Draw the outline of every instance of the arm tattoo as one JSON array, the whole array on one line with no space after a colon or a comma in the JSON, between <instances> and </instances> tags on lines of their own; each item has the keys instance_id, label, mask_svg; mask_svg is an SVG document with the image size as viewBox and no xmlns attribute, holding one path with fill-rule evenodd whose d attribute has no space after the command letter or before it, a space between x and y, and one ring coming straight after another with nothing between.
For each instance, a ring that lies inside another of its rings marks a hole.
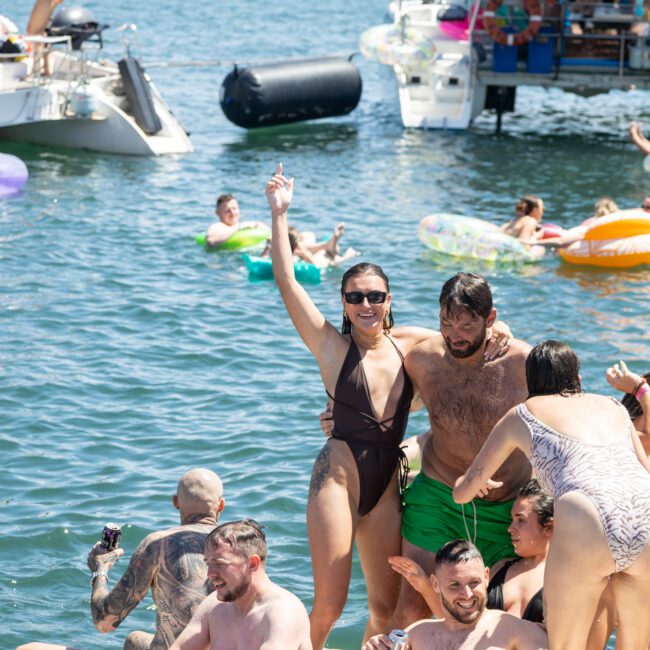
<instances>
[{"instance_id":1,"label":"arm tattoo","mask_svg":"<svg viewBox=\"0 0 650 650\"><path fill-rule=\"evenodd\" d=\"M330 461L330 451L329 446L327 443L320 452L315 462L312 473L309 491L309 497L313 497L318 494L322 487L325 479L329 472L331 464Z\"/></svg>"},{"instance_id":2,"label":"arm tattoo","mask_svg":"<svg viewBox=\"0 0 650 650\"><path fill-rule=\"evenodd\" d=\"M144 598L158 568L160 545L159 541L150 541L146 538L138 546L134 552L126 572L110 592L104 587L100 588L98 584L99 580L95 580L91 602L91 610L94 623L109 622L116 628L137 605Z\"/></svg>"}]
</instances>

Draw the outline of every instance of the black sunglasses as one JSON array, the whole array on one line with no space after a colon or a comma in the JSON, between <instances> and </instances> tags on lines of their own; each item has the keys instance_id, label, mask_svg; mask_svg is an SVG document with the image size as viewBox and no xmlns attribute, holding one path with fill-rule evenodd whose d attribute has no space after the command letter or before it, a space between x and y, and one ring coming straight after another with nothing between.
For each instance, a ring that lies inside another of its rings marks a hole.
<instances>
[{"instance_id":1,"label":"black sunglasses","mask_svg":"<svg viewBox=\"0 0 650 650\"><path fill-rule=\"evenodd\" d=\"M358 291L354 291L350 292L345 292L344 295L346 302L350 304L361 304L366 297L369 304L381 304L386 301L387 293L382 291L372 291L365 293Z\"/></svg>"}]
</instances>

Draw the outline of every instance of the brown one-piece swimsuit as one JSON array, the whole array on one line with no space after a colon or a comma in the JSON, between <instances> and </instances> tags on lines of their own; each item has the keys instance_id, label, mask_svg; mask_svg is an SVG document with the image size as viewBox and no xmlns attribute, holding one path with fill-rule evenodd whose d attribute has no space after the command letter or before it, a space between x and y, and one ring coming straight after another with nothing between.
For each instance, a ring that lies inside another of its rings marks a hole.
<instances>
[{"instance_id":1,"label":"brown one-piece swimsuit","mask_svg":"<svg viewBox=\"0 0 650 650\"><path fill-rule=\"evenodd\" d=\"M404 368L404 358L394 341L388 336L402 362L401 372L404 378L404 385L393 416L382 421L376 418L359 350L352 338L337 381L334 396L327 394L334 403L333 412L334 428L332 437L346 442L354 457L358 472L360 487L358 514L365 515L375 507L392 479L396 467L400 466L400 489L404 489L408 472L408 464L403 451L400 447L406 429L413 390L412 384Z\"/></svg>"}]
</instances>

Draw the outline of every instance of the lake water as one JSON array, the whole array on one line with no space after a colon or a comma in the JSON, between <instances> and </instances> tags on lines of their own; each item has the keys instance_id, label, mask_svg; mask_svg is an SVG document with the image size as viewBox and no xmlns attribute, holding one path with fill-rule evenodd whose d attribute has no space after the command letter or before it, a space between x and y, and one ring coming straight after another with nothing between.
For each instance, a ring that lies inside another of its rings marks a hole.
<instances>
[{"instance_id":1,"label":"lake water","mask_svg":"<svg viewBox=\"0 0 650 650\"><path fill-rule=\"evenodd\" d=\"M349 117L248 133L225 120L218 105L219 87L230 66L149 69L162 94L192 134L196 152L187 156L141 159L0 143L0 151L21 156L30 168L30 179L23 196L0 203L0 445L4 466L0 486L0 647L9 648L28 640L50 640L88 648L117 648L132 629L152 629L155 617L149 597L113 635L101 636L90 622L87 553L107 520L124 524L123 545L129 554L145 534L177 522L170 500L179 476L193 466L209 466L224 478L227 502L224 520L251 516L268 526L270 575L311 605L312 583L305 522L306 495L312 462L323 442L317 418L326 400L315 363L295 334L272 282L250 283L238 255L206 254L192 239L212 221L215 195L228 190L239 197L244 218L268 219L262 187L279 159L297 180L291 222L324 236L342 219L348 225L343 242L384 267L391 279L396 323L437 327L436 301L442 282L458 270L480 271L490 278L499 314L519 337L534 343L549 337L567 340L581 356L587 389L611 393L603 375L607 365L624 358L638 372L650 366L650 269L603 271L566 266L552 257L534 266L503 268L430 257L415 235L420 218L444 210L501 221L509 217L520 194L532 192L545 198L547 220L570 226L590 215L595 199L610 194L623 208L639 206L649 184L638 153L626 140L626 123L649 115L647 92L615 93L589 98L535 89L519 91L517 113L505 116L503 136L494 136L494 116L483 115L465 133L406 131L401 127L395 82L389 69L356 56L365 83L361 104ZM145 64L173 60L263 61L354 52L361 32L385 20L385 0L264 3L247 0L183 3L168 0L93 2L85 3L103 23L137 22ZM330 639L332 648L358 648L366 615L363 581L356 563L348 604ZM338 325L340 270L308 290L324 313ZM0 0L0 11L24 26L32 3ZM410 434L427 427L424 413L411 417ZM107 55L118 56L117 35L108 31ZM116 580L128 563L123 559L110 574Z\"/></svg>"}]
</instances>

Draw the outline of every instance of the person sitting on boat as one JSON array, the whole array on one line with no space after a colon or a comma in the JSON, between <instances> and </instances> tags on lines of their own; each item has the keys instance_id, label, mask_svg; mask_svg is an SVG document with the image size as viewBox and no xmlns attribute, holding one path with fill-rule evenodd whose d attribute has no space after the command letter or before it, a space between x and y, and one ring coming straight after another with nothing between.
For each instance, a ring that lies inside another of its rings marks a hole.
<instances>
[{"instance_id":1,"label":"person sitting on boat","mask_svg":"<svg viewBox=\"0 0 650 650\"><path fill-rule=\"evenodd\" d=\"M625 394L621 401L628 411L646 453L650 457L650 388L647 383L650 379L650 371L640 375L631 371L624 362L620 360L619 364L615 364L606 371L606 378L610 385Z\"/></svg>"},{"instance_id":2,"label":"person sitting on boat","mask_svg":"<svg viewBox=\"0 0 650 650\"><path fill-rule=\"evenodd\" d=\"M446 543L437 551L434 571L430 578L431 590L442 603L444 618L437 620L426 619L414 623L407 628L409 648L413 650L426 650L443 647L450 650L486 650L490 648L500 648L510 650L542 650L549 647L546 634L539 625L500 610L488 609L488 582L489 572L478 549L471 542L464 540L453 540ZM377 635L370 638L361 650L385 650L394 647L388 635Z\"/></svg>"},{"instance_id":3,"label":"person sitting on boat","mask_svg":"<svg viewBox=\"0 0 650 650\"><path fill-rule=\"evenodd\" d=\"M33 7L27 26L27 35L34 36L44 35L51 18L52 14L57 6L63 2L63 0L36 0Z\"/></svg>"},{"instance_id":4,"label":"person sitting on boat","mask_svg":"<svg viewBox=\"0 0 650 650\"><path fill-rule=\"evenodd\" d=\"M538 229L543 217L544 209L544 204L542 199L536 196L530 195L526 195L519 199L516 205L515 214L515 218L501 226L500 230L505 233L520 240L529 241L535 241L542 235Z\"/></svg>"},{"instance_id":5,"label":"person sitting on boat","mask_svg":"<svg viewBox=\"0 0 650 650\"><path fill-rule=\"evenodd\" d=\"M231 236L240 229L262 227L264 226L259 222L254 222L250 221L240 222L240 210L238 200L231 194L222 194L217 199L216 204L215 213L219 220L209 226L206 232L206 245L209 247L215 247L221 245Z\"/></svg>"},{"instance_id":6,"label":"person sitting on boat","mask_svg":"<svg viewBox=\"0 0 650 650\"><path fill-rule=\"evenodd\" d=\"M205 560L208 576L214 587L214 592L202 602L189 624L172 645L170 650L189 650L198 648L259 650L263 648L289 650L311 650L309 619L305 608L298 598L285 589L272 582L266 572L267 545L262 526L250 519L221 524L211 532L205 543Z\"/></svg>"}]
</instances>

